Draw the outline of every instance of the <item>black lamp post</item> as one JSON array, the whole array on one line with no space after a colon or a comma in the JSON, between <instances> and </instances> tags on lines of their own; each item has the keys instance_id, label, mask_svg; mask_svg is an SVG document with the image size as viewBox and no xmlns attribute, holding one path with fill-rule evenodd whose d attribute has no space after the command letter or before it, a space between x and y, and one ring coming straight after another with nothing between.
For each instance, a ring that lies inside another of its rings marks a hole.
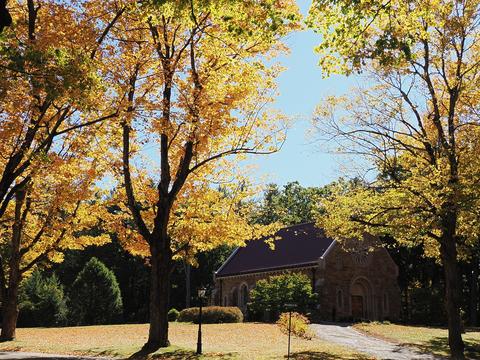
<instances>
[{"instance_id":1,"label":"black lamp post","mask_svg":"<svg viewBox=\"0 0 480 360\"><path fill-rule=\"evenodd\" d=\"M288 346L287 359L290 359L290 355L291 345L290 347L291 341L291 320L292 312L297 306L297 304L293 303L288 303L284 305L286 310L288 310L289 314L288 331Z\"/></svg>"},{"instance_id":2,"label":"black lamp post","mask_svg":"<svg viewBox=\"0 0 480 360\"><path fill-rule=\"evenodd\" d=\"M196 353L200 355L201 353L202 355L202 336L201 332L202 318L202 312L203 298L205 297L206 293L206 289L204 288L199 288L198 291L198 296L200 304L199 305L199 323L198 334L197 345L197 349Z\"/></svg>"}]
</instances>

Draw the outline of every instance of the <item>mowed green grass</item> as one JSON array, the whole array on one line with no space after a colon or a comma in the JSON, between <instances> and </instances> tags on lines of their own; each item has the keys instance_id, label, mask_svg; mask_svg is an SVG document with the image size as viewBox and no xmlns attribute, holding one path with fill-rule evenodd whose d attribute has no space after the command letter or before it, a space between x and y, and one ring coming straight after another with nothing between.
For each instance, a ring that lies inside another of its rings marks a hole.
<instances>
[{"instance_id":1,"label":"mowed green grass","mask_svg":"<svg viewBox=\"0 0 480 360\"><path fill-rule=\"evenodd\" d=\"M17 340L0 344L0 350L9 350L50 353L107 356L123 358L133 357L140 359L150 358L171 360L192 359L269 360L286 358L288 337L274 324L251 323L229 324L209 324L203 326L203 349L204 355L199 357L195 355L198 326L193 324L177 323L170 323L170 339L172 346L147 356L138 353L147 338L148 330L148 325L143 324L53 328L21 328L17 330ZM308 340L292 337L291 346L292 352L291 360L373 359L348 349L316 339Z\"/></svg>"},{"instance_id":2,"label":"mowed green grass","mask_svg":"<svg viewBox=\"0 0 480 360\"><path fill-rule=\"evenodd\" d=\"M402 344L415 346L421 350L427 352L442 356L449 356L448 337L448 331L442 328L415 326L408 326L392 324L374 323L362 323L354 325L356 329L367 334ZM472 359L480 359L480 329L467 329L466 333L462 335L464 341L466 346L465 352L467 356Z\"/></svg>"}]
</instances>

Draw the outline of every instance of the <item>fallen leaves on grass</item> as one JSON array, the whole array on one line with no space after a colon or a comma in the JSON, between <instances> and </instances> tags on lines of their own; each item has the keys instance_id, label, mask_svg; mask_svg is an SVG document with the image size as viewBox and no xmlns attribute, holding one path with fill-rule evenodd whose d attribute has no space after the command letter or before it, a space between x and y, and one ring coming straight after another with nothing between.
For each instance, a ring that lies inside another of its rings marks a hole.
<instances>
[{"instance_id":1,"label":"fallen leaves on grass","mask_svg":"<svg viewBox=\"0 0 480 360\"><path fill-rule=\"evenodd\" d=\"M287 336L281 332L275 324L246 323L232 324L209 324L203 326L203 348L205 355L199 357L193 352L196 347L198 326L193 324L170 323L170 341L174 346L161 350L147 357L164 360L190 359L253 360L277 360L285 357L287 349ZM0 350L18 350L50 353L107 356L113 356L121 358L127 358L138 352L147 339L148 325L144 324L134 324L130 325L119 325L76 327L56 328L22 328L17 330L17 341L9 342L0 344ZM348 359L355 360L368 358L348 349L316 339L308 340L297 338L292 338L292 359L302 360L307 359L323 360L336 359Z\"/></svg>"}]
</instances>

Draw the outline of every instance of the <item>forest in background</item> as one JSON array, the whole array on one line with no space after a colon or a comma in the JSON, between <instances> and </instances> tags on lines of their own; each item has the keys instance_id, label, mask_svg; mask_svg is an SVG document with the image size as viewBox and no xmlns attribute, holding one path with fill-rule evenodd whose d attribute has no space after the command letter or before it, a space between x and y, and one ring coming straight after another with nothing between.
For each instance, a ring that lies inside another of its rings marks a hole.
<instances>
[{"instance_id":1,"label":"forest in background","mask_svg":"<svg viewBox=\"0 0 480 360\"><path fill-rule=\"evenodd\" d=\"M123 313L120 321L131 323L143 323L148 321L148 293L149 269L145 259L133 256L122 248L117 240L101 246L91 246L82 251L68 250L63 262L43 271L45 277L56 276L67 297L78 296L71 288L79 272L92 257L96 257L112 270L118 282L123 303ZM441 265L434 259L425 258L422 246L410 247L400 246L390 237L383 237L383 244L399 267L398 282L401 290L402 300L401 322L410 324L433 325L445 326L447 319L443 301L444 285ZM315 221L322 198L330 194L332 186L358 186L361 182L357 180L350 181L340 180L333 184L320 187L304 187L296 182L289 183L282 187L272 184L268 185L262 196L255 203L254 211L251 215L252 221L266 223L279 221L287 226L302 223ZM181 261L176 262L172 277L171 308L182 309L199 304L195 294L198 288L204 286L213 286L213 274L228 257L235 247L223 246L213 250L199 254L197 260L198 266L191 266ZM462 317L467 325L478 326L479 299L478 295L479 273L478 259L473 261L460 263L462 286ZM20 315L19 322L21 326L30 324ZM190 295L188 298L187 281L190 277ZM44 326L49 324L39 323L35 326ZM190 276L186 275L189 270Z\"/></svg>"}]
</instances>

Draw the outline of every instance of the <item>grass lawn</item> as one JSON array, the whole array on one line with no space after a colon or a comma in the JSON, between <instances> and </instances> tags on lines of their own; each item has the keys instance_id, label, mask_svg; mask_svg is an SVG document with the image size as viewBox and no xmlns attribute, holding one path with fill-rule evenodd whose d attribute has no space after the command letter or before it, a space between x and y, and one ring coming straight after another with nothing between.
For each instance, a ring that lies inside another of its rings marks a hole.
<instances>
[{"instance_id":1,"label":"grass lawn","mask_svg":"<svg viewBox=\"0 0 480 360\"><path fill-rule=\"evenodd\" d=\"M149 356L156 359L180 360L187 359L244 359L253 360L282 359L286 355L287 347L287 336L281 333L277 326L272 324L251 323L229 324L211 324L202 326L204 356L198 357L193 353L196 348L197 333L198 325L181 323L170 323L170 340L173 346ZM113 356L123 358L127 358L138 352L146 340L148 332L148 325L142 324L118 325L77 327L55 328L21 328L17 330L17 341L0 343L0 350L10 350L68 354ZM372 359L345 348L324 342L318 339L307 340L291 337L292 359L326 360L341 359ZM134 358L146 358L139 355Z\"/></svg>"},{"instance_id":2,"label":"grass lawn","mask_svg":"<svg viewBox=\"0 0 480 360\"><path fill-rule=\"evenodd\" d=\"M377 323L373 323L362 323L354 325L356 329L367 334L388 340L408 345L413 345L424 351L443 356L449 356L448 339L447 329L441 328L414 326L408 326ZM480 359L480 329L469 330L462 336L466 346L466 355L472 359Z\"/></svg>"}]
</instances>

